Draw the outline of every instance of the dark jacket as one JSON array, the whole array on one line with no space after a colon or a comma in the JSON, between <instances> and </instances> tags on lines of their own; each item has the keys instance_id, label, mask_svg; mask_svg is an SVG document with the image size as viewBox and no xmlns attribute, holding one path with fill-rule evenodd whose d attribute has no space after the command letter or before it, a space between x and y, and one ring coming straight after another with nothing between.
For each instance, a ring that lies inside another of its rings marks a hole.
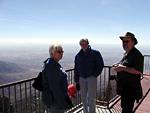
<instances>
[{"instance_id":1,"label":"dark jacket","mask_svg":"<svg viewBox=\"0 0 150 113\"><path fill-rule=\"evenodd\" d=\"M142 96L142 89L140 81L141 83L141 75L137 75L133 74L123 71L120 72L118 72L117 75L117 93L120 95L122 95L122 93L125 87L126 88L131 89L131 91L133 91L135 95L134 95L136 100L139 100ZM135 48L134 48L127 54L129 55L124 56L122 60L119 63L123 65L128 67L133 68L141 72L143 72L143 56L140 52L140 51ZM127 91L126 93L128 93Z\"/></svg>"},{"instance_id":2,"label":"dark jacket","mask_svg":"<svg viewBox=\"0 0 150 113\"><path fill-rule=\"evenodd\" d=\"M60 64L52 59L51 57L46 64L44 69L43 71L43 75L42 80L43 86L42 99L44 104L49 108L52 106L54 106L58 109L64 109L68 108L68 104L67 101L68 97L67 90L68 85L67 80L67 76L66 74L62 69Z\"/></svg>"},{"instance_id":3,"label":"dark jacket","mask_svg":"<svg viewBox=\"0 0 150 113\"><path fill-rule=\"evenodd\" d=\"M88 77L92 76L96 77L101 73L104 66L103 58L102 57L99 51L94 50L89 47L87 51L86 52L86 53L81 49L77 55L75 57L75 81L76 83L79 82L79 77L87 78Z\"/></svg>"}]
</instances>

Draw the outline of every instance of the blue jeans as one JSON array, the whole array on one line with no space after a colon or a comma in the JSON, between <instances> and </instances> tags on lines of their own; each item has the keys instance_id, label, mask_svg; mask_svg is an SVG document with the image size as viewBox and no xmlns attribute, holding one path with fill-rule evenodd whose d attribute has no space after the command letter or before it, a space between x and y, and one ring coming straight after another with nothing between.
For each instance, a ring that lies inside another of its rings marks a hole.
<instances>
[{"instance_id":1,"label":"blue jeans","mask_svg":"<svg viewBox=\"0 0 150 113\"><path fill-rule=\"evenodd\" d=\"M80 77L79 80L80 85L81 97L83 105L83 109L84 113L96 113L95 109L96 105L96 96L97 82L97 78L92 76L91 77L85 78Z\"/></svg>"}]
</instances>

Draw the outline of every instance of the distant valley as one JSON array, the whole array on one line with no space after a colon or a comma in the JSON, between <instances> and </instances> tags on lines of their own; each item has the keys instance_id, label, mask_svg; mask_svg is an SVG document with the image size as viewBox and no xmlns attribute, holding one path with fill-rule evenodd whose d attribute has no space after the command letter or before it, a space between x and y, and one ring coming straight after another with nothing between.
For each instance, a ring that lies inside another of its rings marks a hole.
<instances>
[{"instance_id":1,"label":"distant valley","mask_svg":"<svg viewBox=\"0 0 150 113\"><path fill-rule=\"evenodd\" d=\"M2 84L12 82L19 80L26 79L37 76L38 72L42 70L43 62L43 61L49 57L48 48L48 46L32 46L34 47L28 46L22 46L20 47L12 47L2 48L1 46L0 51L1 55L0 56L0 84ZM112 47L106 46L102 46L96 45L98 46L93 46L91 47L100 51L104 60L105 65L111 65L117 62L122 58L123 54L124 51L117 46L110 46ZM69 45L68 46L64 46L64 54L63 58L60 62L60 63L66 71L66 69L74 68L74 60L75 56L80 49L79 46L75 46ZM149 48L148 47L146 48L141 48L143 54L150 54Z\"/></svg>"},{"instance_id":2,"label":"distant valley","mask_svg":"<svg viewBox=\"0 0 150 113\"><path fill-rule=\"evenodd\" d=\"M4 74L11 73L15 73L24 72L28 69L25 69L18 65L14 63L2 61L0 61L0 73Z\"/></svg>"}]
</instances>

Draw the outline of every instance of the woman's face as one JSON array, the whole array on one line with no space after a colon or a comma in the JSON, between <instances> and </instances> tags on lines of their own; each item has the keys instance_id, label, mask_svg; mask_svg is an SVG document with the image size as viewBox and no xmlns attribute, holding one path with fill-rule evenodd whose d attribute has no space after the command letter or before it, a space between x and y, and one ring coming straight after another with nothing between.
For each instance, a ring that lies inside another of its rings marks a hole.
<instances>
[{"instance_id":1,"label":"woman's face","mask_svg":"<svg viewBox=\"0 0 150 113\"><path fill-rule=\"evenodd\" d=\"M59 50L56 50L53 54L53 56L54 60L58 61L62 59L63 55L63 51L64 53L63 49Z\"/></svg>"}]
</instances>

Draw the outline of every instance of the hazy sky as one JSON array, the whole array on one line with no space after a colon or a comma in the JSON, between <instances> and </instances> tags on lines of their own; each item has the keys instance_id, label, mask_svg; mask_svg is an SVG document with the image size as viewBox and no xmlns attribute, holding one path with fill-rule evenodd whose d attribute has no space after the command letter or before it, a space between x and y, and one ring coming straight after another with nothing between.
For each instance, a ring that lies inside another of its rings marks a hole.
<instances>
[{"instance_id":1,"label":"hazy sky","mask_svg":"<svg viewBox=\"0 0 150 113\"><path fill-rule=\"evenodd\" d=\"M126 31L130 31L134 33L138 39L139 43L144 45L150 43L150 12L149 14L150 8L150 0L0 0L0 44L6 44L11 43L13 44L18 43L22 44L28 42L43 43L48 43L57 41L61 42L72 43L78 43L80 38L89 38L90 42L95 43L120 43L119 36L124 34Z\"/></svg>"}]
</instances>

